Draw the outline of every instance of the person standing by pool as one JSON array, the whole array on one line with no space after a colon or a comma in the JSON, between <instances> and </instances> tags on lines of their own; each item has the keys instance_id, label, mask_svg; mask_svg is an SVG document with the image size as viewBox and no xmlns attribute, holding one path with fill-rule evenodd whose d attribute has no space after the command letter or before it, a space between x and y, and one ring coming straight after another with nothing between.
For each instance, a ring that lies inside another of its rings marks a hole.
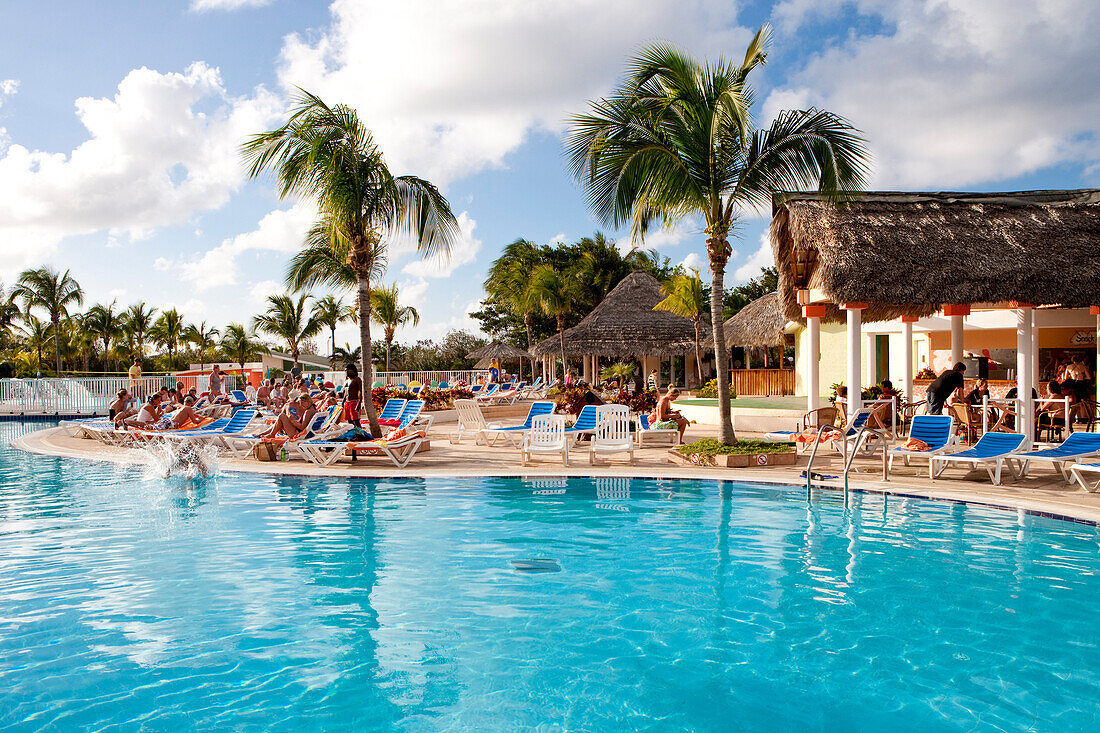
<instances>
[{"instance_id":1,"label":"person standing by pool","mask_svg":"<svg viewBox=\"0 0 1100 733\"><path fill-rule=\"evenodd\" d=\"M346 371L347 380L345 391L345 400L343 404L343 420L351 424L357 428L361 428L359 414L363 393L363 383L359 377L357 368L353 365L348 365Z\"/></svg>"},{"instance_id":2,"label":"person standing by pool","mask_svg":"<svg viewBox=\"0 0 1100 733\"><path fill-rule=\"evenodd\" d=\"M956 399L963 401L965 396L963 392L965 380L963 375L966 369L964 362L956 362L952 368L941 373L938 378L931 383L927 389L927 413L937 415L941 414L946 401L952 394L956 394Z\"/></svg>"},{"instance_id":3,"label":"person standing by pool","mask_svg":"<svg viewBox=\"0 0 1100 733\"><path fill-rule=\"evenodd\" d=\"M222 384L225 376L220 371L219 365L214 364L209 379L209 396L211 403L222 394Z\"/></svg>"},{"instance_id":4,"label":"person standing by pool","mask_svg":"<svg viewBox=\"0 0 1100 733\"><path fill-rule=\"evenodd\" d=\"M142 373L142 359L139 357L135 357L131 366L128 371L129 385L129 391L134 394L140 388Z\"/></svg>"}]
</instances>

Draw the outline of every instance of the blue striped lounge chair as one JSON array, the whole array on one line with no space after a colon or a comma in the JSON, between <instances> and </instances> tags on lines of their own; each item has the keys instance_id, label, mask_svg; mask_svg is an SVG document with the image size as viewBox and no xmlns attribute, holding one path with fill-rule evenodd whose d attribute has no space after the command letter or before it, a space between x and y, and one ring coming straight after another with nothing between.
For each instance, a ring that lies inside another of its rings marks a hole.
<instances>
[{"instance_id":1,"label":"blue striped lounge chair","mask_svg":"<svg viewBox=\"0 0 1100 733\"><path fill-rule=\"evenodd\" d=\"M525 433L531 430L534 419L539 416L552 414L556 406L554 402L546 401L532 402L524 422L518 425L506 426L495 423L489 424L484 430L489 445L495 445L498 439L503 438L510 444L517 446Z\"/></svg>"},{"instance_id":2,"label":"blue striped lounge chair","mask_svg":"<svg viewBox=\"0 0 1100 733\"><path fill-rule=\"evenodd\" d=\"M585 405L581 411L573 425L565 429L566 437L571 437L573 446L578 441L581 435L590 435L594 434L599 422L599 406L595 405Z\"/></svg>"},{"instance_id":3,"label":"blue striped lounge chair","mask_svg":"<svg viewBox=\"0 0 1100 733\"><path fill-rule=\"evenodd\" d=\"M389 398L385 404L382 410L377 416L379 420L399 420L407 404L407 400L399 398Z\"/></svg>"},{"instance_id":4,"label":"blue striped lounge chair","mask_svg":"<svg viewBox=\"0 0 1100 733\"><path fill-rule=\"evenodd\" d=\"M929 462L929 470L931 474L931 461L933 457L947 452L955 444L954 425L954 420L952 416L938 415L916 415L913 420L910 428L909 439L915 439L920 440L927 444L927 449L921 450L914 450L901 447L894 447L888 451L888 471L892 470L894 459L900 457L908 467L912 458L927 458Z\"/></svg>"},{"instance_id":5,"label":"blue striped lounge chair","mask_svg":"<svg viewBox=\"0 0 1100 733\"><path fill-rule=\"evenodd\" d=\"M1018 433L1000 432L987 432L971 448L955 453L932 456L931 461L931 479L936 479L950 464L959 464L973 468L985 468L995 486L1001 484L1002 468L1006 464L1014 477L1018 477L1018 472L1010 459L1013 453L1026 448L1029 442L1026 436Z\"/></svg>"},{"instance_id":6,"label":"blue striped lounge chair","mask_svg":"<svg viewBox=\"0 0 1100 733\"><path fill-rule=\"evenodd\" d=\"M636 418L636 439L638 446L642 445L645 437L668 437L673 444L677 443L679 439L679 430L676 428L655 428L651 426L648 413L641 413Z\"/></svg>"},{"instance_id":7,"label":"blue striped lounge chair","mask_svg":"<svg viewBox=\"0 0 1100 733\"><path fill-rule=\"evenodd\" d=\"M1022 462L1021 476L1027 476L1031 461L1041 461L1050 462L1059 472L1066 483L1070 483L1071 479L1067 471L1067 465L1076 463L1081 459L1100 454L1100 433L1082 432L1073 432L1061 444L1053 448L1035 451L1014 453L1011 457Z\"/></svg>"}]
</instances>

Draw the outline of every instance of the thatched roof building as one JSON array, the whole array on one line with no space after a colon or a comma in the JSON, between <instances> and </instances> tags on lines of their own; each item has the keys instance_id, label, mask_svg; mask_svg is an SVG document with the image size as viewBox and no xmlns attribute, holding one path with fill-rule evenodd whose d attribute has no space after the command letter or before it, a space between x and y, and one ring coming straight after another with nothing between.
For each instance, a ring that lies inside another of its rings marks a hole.
<instances>
[{"instance_id":1,"label":"thatched roof building","mask_svg":"<svg viewBox=\"0 0 1100 733\"><path fill-rule=\"evenodd\" d=\"M786 343L785 330L788 320L781 310L778 293L770 293L751 302L730 318L726 320L723 326L727 346L758 347L767 347L782 346Z\"/></svg>"},{"instance_id":2,"label":"thatched roof building","mask_svg":"<svg viewBox=\"0 0 1100 733\"><path fill-rule=\"evenodd\" d=\"M824 321L841 321L845 315L838 305L849 301L869 304L862 317L867 321L888 320L904 315L928 316L947 304L997 303L1014 300L1039 305L1089 306L1100 302L1100 189L1003 193L932 193L868 192L851 203L835 208L817 194L782 194L774 197L771 240L779 277L779 297L787 319L801 321L798 290L808 290L811 301L830 303Z\"/></svg>"},{"instance_id":3,"label":"thatched roof building","mask_svg":"<svg viewBox=\"0 0 1100 733\"><path fill-rule=\"evenodd\" d=\"M614 358L679 355L685 353L685 344L694 344L694 328L690 320L667 312L653 310L654 306L663 299L659 283L652 275L642 272L633 272L621 281L588 316L575 326L564 331L565 350L568 355L590 355ZM558 354L560 349L559 337L555 334L531 348L535 355Z\"/></svg>"},{"instance_id":4,"label":"thatched roof building","mask_svg":"<svg viewBox=\"0 0 1100 733\"><path fill-rule=\"evenodd\" d=\"M515 361L521 359L527 359L531 358L529 353L523 350L508 344L496 340L488 344L467 354L467 359L472 359L508 361Z\"/></svg>"}]
</instances>

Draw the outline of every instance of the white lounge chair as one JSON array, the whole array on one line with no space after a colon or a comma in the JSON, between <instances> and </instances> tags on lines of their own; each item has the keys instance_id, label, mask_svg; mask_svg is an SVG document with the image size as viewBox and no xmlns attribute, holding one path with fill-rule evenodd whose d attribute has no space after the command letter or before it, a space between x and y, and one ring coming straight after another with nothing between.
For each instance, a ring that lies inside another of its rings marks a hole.
<instances>
[{"instance_id":1,"label":"white lounge chair","mask_svg":"<svg viewBox=\"0 0 1100 733\"><path fill-rule=\"evenodd\" d=\"M482 428L489 445L494 445L499 438L505 438L510 444L517 445L523 435L532 428L533 421L537 416L552 414L556 406L555 402L543 401L531 402L525 421L518 425L503 425L499 423L490 423Z\"/></svg>"},{"instance_id":2,"label":"white lounge chair","mask_svg":"<svg viewBox=\"0 0 1100 733\"><path fill-rule=\"evenodd\" d=\"M670 439L670 443L675 444L679 441L679 432L678 428L655 428L650 425L648 412L636 416L636 437L638 446L642 446L645 437L666 437Z\"/></svg>"},{"instance_id":3,"label":"white lounge chair","mask_svg":"<svg viewBox=\"0 0 1100 733\"><path fill-rule=\"evenodd\" d=\"M629 427L629 408L624 405L605 405L600 408L598 423L590 444L589 459L590 465L594 465L597 454L621 453L625 452L629 454L630 465L634 465L635 458L634 453L635 446Z\"/></svg>"},{"instance_id":4,"label":"white lounge chair","mask_svg":"<svg viewBox=\"0 0 1100 733\"><path fill-rule=\"evenodd\" d=\"M1053 448L1028 452L1016 452L1011 457L1022 462L1021 476L1027 476L1031 461L1043 461L1050 462L1059 472L1066 483L1070 483L1071 479L1067 471L1067 464L1077 463L1080 459L1100 454L1100 433L1080 432L1073 432L1061 444Z\"/></svg>"},{"instance_id":5,"label":"white lounge chair","mask_svg":"<svg viewBox=\"0 0 1100 733\"><path fill-rule=\"evenodd\" d=\"M333 406L326 412L320 412L314 416L305 432L299 437L294 439L274 440L269 442L281 443L282 447L286 448L289 454L293 454L297 443L316 438L326 438L343 431L337 427L341 414L339 406ZM243 459L249 456L257 444L264 441L259 435L239 435L224 438L222 442L235 457Z\"/></svg>"},{"instance_id":6,"label":"white lounge chair","mask_svg":"<svg viewBox=\"0 0 1100 733\"><path fill-rule=\"evenodd\" d=\"M1013 453L1027 447L1029 442L1026 436L1019 433L987 432L971 448L957 453L938 455L931 457L931 479L936 479L950 464L962 464L975 468L984 467L995 485L1001 485L1002 467L1007 464L1014 477L1018 477L1018 473L1010 458Z\"/></svg>"},{"instance_id":7,"label":"white lounge chair","mask_svg":"<svg viewBox=\"0 0 1100 733\"><path fill-rule=\"evenodd\" d=\"M296 443L297 450L305 459L319 466L330 466L342 457L353 451L358 455L384 455L398 468L405 468L426 438L423 433L418 431L391 441L382 440L360 441L336 441L319 439L300 441Z\"/></svg>"},{"instance_id":8,"label":"white lounge chair","mask_svg":"<svg viewBox=\"0 0 1100 733\"><path fill-rule=\"evenodd\" d=\"M534 454L541 453L560 454L564 466L569 466L569 450L572 440L565 435L565 416L555 415L542 415L533 420L531 430L525 434L520 447L522 465L527 467Z\"/></svg>"},{"instance_id":9,"label":"white lounge chair","mask_svg":"<svg viewBox=\"0 0 1100 733\"><path fill-rule=\"evenodd\" d=\"M449 439L452 444L457 444L463 439L464 435L471 434L475 437L475 444L483 444L486 439L486 433L489 427L481 411L478 403L472 399L456 399L454 403L458 419L458 427Z\"/></svg>"},{"instance_id":10,"label":"white lounge chair","mask_svg":"<svg viewBox=\"0 0 1100 733\"><path fill-rule=\"evenodd\" d=\"M1100 490L1100 463L1079 463L1070 466L1069 472L1074 480L1087 492L1094 493Z\"/></svg>"}]
</instances>

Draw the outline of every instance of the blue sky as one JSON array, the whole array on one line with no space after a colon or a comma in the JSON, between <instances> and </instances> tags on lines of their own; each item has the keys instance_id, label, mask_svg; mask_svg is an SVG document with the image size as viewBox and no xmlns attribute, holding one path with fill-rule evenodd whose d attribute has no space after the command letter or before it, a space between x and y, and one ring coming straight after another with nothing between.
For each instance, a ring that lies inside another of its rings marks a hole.
<instances>
[{"instance_id":1,"label":"blue sky","mask_svg":"<svg viewBox=\"0 0 1100 733\"><path fill-rule=\"evenodd\" d=\"M563 119L613 87L628 55L648 40L670 40L699 55L739 57L756 26L769 21L776 29L769 63L756 77L759 121L766 123L779 109L819 105L846 116L867 135L875 155L873 188L918 190L1006 190L1100 186L1099 10L1094 0L786 0L782 2L573 0L437 0L304 2L293 0L182 0L178 2L0 3L6 38L0 49L0 277L8 285L22 268L42 264L71 268L92 301L146 302L159 307L178 306L191 321L248 321L269 293L278 292L287 261L313 216L309 201L278 201L268 180L247 182L235 151L243 136L279 123L295 84L356 107L375 132L393 170L425 176L441 186L459 215L464 235L450 262L421 263L407 247L395 245L386 279L397 282L422 315L422 326L397 338L439 337L449 328L471 327L487 263L513 238L573 240L600 229L562 163ZM736 282L769 263L763 216L748 213L730 272ZM687 221L646 241L676 262L701 266L704 241L696 222ZM607 232L629 246L626 232ZM349 328L337 340L354 340Z\"/></svg>"}]
</instances>

